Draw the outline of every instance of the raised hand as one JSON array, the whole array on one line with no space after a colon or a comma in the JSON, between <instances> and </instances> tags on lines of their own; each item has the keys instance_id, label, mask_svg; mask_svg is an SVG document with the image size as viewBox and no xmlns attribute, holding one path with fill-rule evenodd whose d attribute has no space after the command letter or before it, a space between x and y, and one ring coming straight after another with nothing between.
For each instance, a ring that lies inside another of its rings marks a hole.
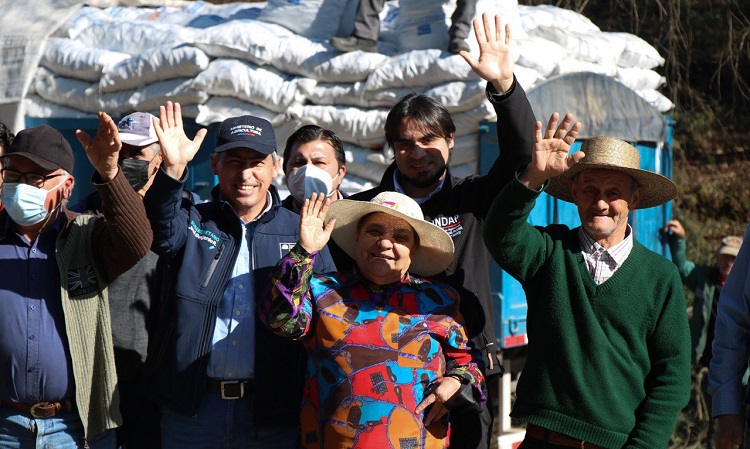
<instances>
[{"instance_id":1,"label":"raised hand","mask_svg":"<svg viewBox=\"0 0 750 449\"><path fill-rule=\"evenodd\" d=\"M673 236L680 238L685 237L686 232L682 224L678 220L674 219L668 221L665 225L663 231L668 234L671 230Z\"/></svg>"},{"instance_id":2,"label":"raised hand","mask_svg":"<svg viewBox=\"0 0 750 449\"><path fill-rule=\"evenodd\" d=\"M532 155L532 161L518 179L532 189L539 189L547 179L561 174L583 158L585 154L580 151L569 155L570 147L575 140L581 128L581 123L577 122L571 126L573 115L567 113L558 127L559 113L552 113L543 135L541 122L537 122L535 136L536 141Z\"/></svg>"},{"instance_id":3,"label":"raised hand","mask_svg":"<svg viewBox=\"0 0 750 449\"><path fill-rule=\"evenodd\" d=\"M510 27L507 23L503 28L500 16L496 15L494 19L494 31L490 21L489 13L482 13L482 23L477 18L472 22L480 51L478 61L468 52L462 50L460 54L476 74L493 84L498 93L505 93L512 87L514 62L511 53L511 43L512 39Z\"/></svg>"},{"instance_id":4,"label":"raised hand","mask_svg":"<svg viewBox=\"0 0 750 449\"><path fill-rule=\"evenodd\" d=\"M167 174L175 179L181 179L187 164L192 160L199 149L207 132L205 128L200 129L193 140L188 139L184 131L180 104L168 101L166 105L160 106L160 119L158 124L154 119L154 127L161 146L161 152L163 160L162 166Z\"/></svg>"},{"instance_id":5,"label":"raised hand","mask_svg":"<svg viewBox=\"0 0 750 449\"><path fill-rule=\"evenodd\" d=\"M305 200L302 206L300 213L299 244L309 253L317 252L323 249L329 240L335 223L335 219L331 219L326 224L325 219L331 202L330 198L326 198L323 194L314 193L311 197Z\"/></svg>"},{"instance_id":6,"label":"raised hand","mask_svg":"<svg viewBox=\"0 0 750 449\"><path fill-rule=\"evenodd\" d=\"M461 382L453 377L443 377L431 385L435 387L427 390L431 392L417 405L416 412L418 414L423 412L429 405L433 405L428 414L424 417L423 421L426 426L439 419L449 411L444 405L453 395L457 393L461 386Z\"/></svg>"},{"instance_id":7,"label":"raised hand","mask_svg":"<svg viewBox=\"0 0 750 449\"><path fill-rule=\"evenodd\" d=\"M119 170L118 161L120 150L122 146L119 136L119 132L116 124L112 118L105 112L98 112L99 124L96 136L93 140L82 130L76 130L76 136L84 148L91 163L100 176L103 182L109 182L116 176Z\"/></svg>"}]
</instances>

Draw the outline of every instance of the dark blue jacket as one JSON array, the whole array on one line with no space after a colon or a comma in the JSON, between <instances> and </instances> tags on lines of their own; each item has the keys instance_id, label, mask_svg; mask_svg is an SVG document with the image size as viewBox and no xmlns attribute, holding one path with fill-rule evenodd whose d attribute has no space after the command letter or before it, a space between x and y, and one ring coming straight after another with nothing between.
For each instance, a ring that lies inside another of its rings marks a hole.
<instances>
[{"instance_id":1,"label":"dark blue jacket","mask_svg":"<svg viewBox=\"0 0 750 449\"><path fill-rule=\"evenodd\" d=\"M218 307L238 253L242 234L241 221L229 203L219 199L218 186L212 191L213 201L195 205L182 199L182 182L174 180L160 169L144 200L151 225L155 233L153 251L170 259L168 282L163 297L161 314L154 337L150 342L144 382L147 391L158 403L192 417L197 412L207 379L207 368ZM256 324L255 373L253 397L256 423L260 425L298 424L303 383L305 356L303 347L299 342L275 336L257 320ZM254 284L250 290L258 299L270 285L269 272L298 240L299 216L281 206L275 187L271 186L272 208L249 226L247 235L251 236L250 249ZM316 258L315 273L336 271L330 255L326 249Z\"/></svg>"}]
</instances>

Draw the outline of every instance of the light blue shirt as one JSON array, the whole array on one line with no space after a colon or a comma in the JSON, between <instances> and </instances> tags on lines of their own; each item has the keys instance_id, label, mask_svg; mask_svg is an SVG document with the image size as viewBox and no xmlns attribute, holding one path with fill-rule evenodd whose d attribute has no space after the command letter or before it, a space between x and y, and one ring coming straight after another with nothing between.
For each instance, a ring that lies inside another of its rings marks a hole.
<instances>
[{"instance_id":1,"label":"light blue shirt","mask_svg":"<svg viewBox=\"0 0 750 449\"><path fill-rule=\"evenodd\" d=\"M742 416L744 397L742 391L742 380L747 367L750 354L750 242L750 226L745 230L744 241L730 273L722 289L719 297L712 350L712 358L710 363L708 392L712 397L712 417L729 414Z\"/></svg>"},{"instance_id":2,"label":"light blue shirt","mask_svg":"<svg viewBox=\"0 0 750 449\"><path fill-rule=\"evenodd\" d=\"M254 378L255 346L255 321L256 299L254 295L254 282L250 271L254 268L251 250L255 223L260 217L271 209L272 198L269 192L265 210L249 223L242 222L242 236L239 249L230 278L218 307L217 317L212 340L212 347L207 371L208 377L224 380L245 380Z\"/></svg>"}]
</instances>

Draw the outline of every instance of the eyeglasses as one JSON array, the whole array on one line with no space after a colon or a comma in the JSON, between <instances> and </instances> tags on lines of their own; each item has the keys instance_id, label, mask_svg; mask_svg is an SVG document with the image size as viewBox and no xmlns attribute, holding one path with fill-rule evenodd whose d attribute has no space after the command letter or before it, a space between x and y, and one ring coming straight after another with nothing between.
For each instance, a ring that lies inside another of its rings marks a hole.
<instances>
[{"instance_id":1,"label":"eyeglasses","mask_svg":"<svg viewBox=\"0 0 750 449\"><path fill-rule=\"evenodd\" d=\"M38 188L42 188L47 180L57 177L66 175L66 173L60 173L46 176L32 173L22 173L9 169L3 169L1 170L3 182L10 183L20 183L22 178L24 183Z\"/></svg>"}]
</instances>

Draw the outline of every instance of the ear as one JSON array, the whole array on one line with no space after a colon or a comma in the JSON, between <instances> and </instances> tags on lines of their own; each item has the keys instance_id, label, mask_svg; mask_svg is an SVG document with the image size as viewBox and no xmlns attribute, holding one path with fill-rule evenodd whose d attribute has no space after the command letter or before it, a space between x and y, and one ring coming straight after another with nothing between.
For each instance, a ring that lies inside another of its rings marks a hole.
<instances>
[{"instance_id":1,"label":"ear","mask_svg":"<svg viewBox=\"0 0 750 449\"><path fill-rule=\"evenodd\" d=\"M628 209L633 212L637 207L640 202L641 199L643 194L643 189L639 186L634 193L631 198L631 200L628 205Z\"/></svg>"},{"instance_id":2,"label":"ear","mask_svg":"<svg viewBox=\"0 0 750 449\"><path fill-rule=\"evenodd\" d=\"M276 178L278 175L281 168L282 158L278 157L277 157L275 162L273 165L273 178Z\"/></svg>"},{"instance_id":3,"label":"ear","mask_svg":"<svg viewBox=\"0 0 750 449\"><path fill-rule=\"evenodd\" d=\"M217 175L218 175L218 166L221 155L216 153L212 153L210 157L210 161L212 174Z\"/></svg>"},{"instance_id":4,"label":"ear","mask_svg":"<svg viewBox=\"0 0 750 449\"><path fill-rule=\"evenodd\" d=\"M63 199L67 199L71 196L75 181L73 176L69 175L62 187L63 195Z\"/></svg>"},{"instance_id":5,"label":"ear","mask_svg":"<svg viewBox=\"0 0 750 449\"><path fill-rule=\"evenodd\" d=\"M449 150L453 150L455 143L455 138L454 140L455 134L456 133L452 133L446 140Z\"/></svg>"},{"instance_id":6,"label":"ear","mask_svg":"<svg viewBox=\"0 0 750 449\"><path fill-rule=\"evenodd\" d=\"M571 192L573 199L574 204L577 204L577 200L578 192L577 185L575 181L571 179L569 182L569 187L570 185Z\"/></svg>"}]
</instances>

